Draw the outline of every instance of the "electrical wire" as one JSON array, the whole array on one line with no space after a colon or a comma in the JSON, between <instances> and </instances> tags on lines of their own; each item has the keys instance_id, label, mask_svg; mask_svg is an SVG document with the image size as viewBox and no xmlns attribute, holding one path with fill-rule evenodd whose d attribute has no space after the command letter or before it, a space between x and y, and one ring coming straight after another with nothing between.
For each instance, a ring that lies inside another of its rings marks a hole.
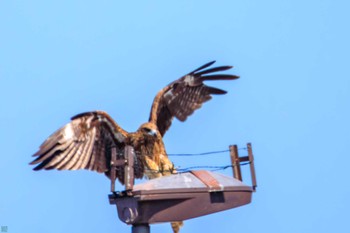
<instances>
[{"instance_id":1,"label":"electrical wire","mask_svg":"<svg viewBox=\"0 0 350 233\"><path fill-rule=\"evenodd\" d=\"M185 168L181 168L179 167L172 170L152 170L148 169L149 172L157 173L161 173L166 172L173 173L175 169L177 172L178 173L183 173L188 172L192 170L205 169L212 171L215 171L224 170L228 168L231 168L238 165L235 164L234 165L214 166L205 166L207 165L199 166L194 166ZM225 149L227 150L214 151L199 153L193 153L173 154L168 154L168 156L201 156L217 154L226 153L231 151L229 149ZM250 162L245 162L247 163L240 163L239 165L242 166L250 164ZM242 148L238 148L238 150L247 150L246 146Z\"/></svg>"},{"instance_id":2,"label":"electrical wire","mask_svg":"<svg viewBox=\"0 0 350 233\"><path fill-rule=\"evenodd\" d=\"M231 151L229 149L225 149L227 150L214 151L199 153L186 153L180 154L182 153L175 154L171 154L173 153L168 154L168 156L199 156L208 155L224 153L229 152ZM240 148L237 150L247 150L247 148Z\"/></svg>"},{"instance_id":3,"label":"electrical wire","mask_svg":"<svg viewBox=\"0 0 350 233\"><path fill-rule=\"evenodd\" d=\"M193 166L185 168L176 168L173 170L152 170L148 169L148 171L155 173L161 173L166 172L173 173L173 172L175 169L177 173L185 173L194 170L207 169L211 171L215 171L224 170L228 168L231 168L237 165L233 165L215 166L208 166L204 165L202 166ZM244 166L250 164L250 162L245 162L247 163L241 163L240 166Z\"/></svg>"}]
</instances>

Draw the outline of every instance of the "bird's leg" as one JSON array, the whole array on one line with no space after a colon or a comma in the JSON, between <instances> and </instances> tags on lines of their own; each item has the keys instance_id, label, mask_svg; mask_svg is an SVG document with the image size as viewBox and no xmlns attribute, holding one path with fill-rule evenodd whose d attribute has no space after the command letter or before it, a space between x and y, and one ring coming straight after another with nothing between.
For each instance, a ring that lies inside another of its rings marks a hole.
<instances>
[{"instance_id":1,"label":"bird's leg","mask_svg":"<svg viewBox=\"0 0 350 233\"><path fill-rule=\"evenodd\" d=\"M174 164L170 161L168 157L161 154L160 157L160 165L161 169L160 171L163 176L167 176L176 173L176 171L174 167ZM178 233L180 229L183 225L183 221L179 221L177 222L171 222L171 226L173 230L173 233Z\"/></svg>"},{"instance_id":2,"label":"bird's leg","mask_svg":"<svg viewBox=\"0 0 350 233\"><path fill-rule=\"evenodd\" d=\"M180 222L171 222L171 226L173 230L173 233L178 233L180 229L184 224L183 221L178 221Z\"/></svg>"},{"instance_id":3,"label":"bird's leg","mask_svg":"<svg viewBox=\"0 0 350 233\"><path fill-rule=\"evenodd\" d=\"M161 155L160 158L160 165L162 169L162 175L170 175L176 173L176 171L174 167L174 165L169 159L167 156Z\"/></svg>"},{"instance_id":4,"label":"bird's leg","mask_svg":"<svg viewBox=\"0 0 350 233\"><path fill-rule=\"evenodd\" d=\"M148 178L151 179L157 178L162 176L162 172L161 174L160 171L159 167L152 159L147 156L145 156L146 168L146 169L145 173Z\"/></svg>"},{"instance_id":5,"label":"bird's leg","mask_svg":"<svg viewBox=\"0 0 350 233\"><path fill-rule=\"evenodd\" d=\"M177 172L175 168L175 167L173 162L172 165L170 169L170 171L172 174L176 174Z\"/></svg>"}]
</instances>

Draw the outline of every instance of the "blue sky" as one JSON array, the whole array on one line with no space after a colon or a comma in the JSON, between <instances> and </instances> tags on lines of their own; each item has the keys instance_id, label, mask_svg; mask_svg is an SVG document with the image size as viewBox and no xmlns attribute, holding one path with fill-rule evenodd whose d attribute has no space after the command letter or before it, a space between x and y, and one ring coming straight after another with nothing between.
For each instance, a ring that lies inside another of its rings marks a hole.
<instances>
[{"instance_id":1,"label":"blue sky","mask_svg":"<svg viewBox=\"0 0 350 233\"><path fill-rule=\"evenodd\" d=\"M28 164L32 155L44 139L78 113L93 110L105 110L126 130L133 131L148 118L151 103L157 91L172 81L203 64L215 59L218 65L235 65L231 73L242 76L239 80L228 82L214 82L215 86L228 90L228 95L213 98L184 123L176 121L164 138L168 153L194 153L227 149L229 144L237 144L243 148L248 141L253 144L259 186L251 204L240 208L186 221L182 232L276 232L280 233L347 232L350 189L347 168L350 161L347 150L350 130L349 119L350 82L349 67L349 3L345 1L145 1L130 3L115 1L14 1L0 1L0 140L2 151L0 158L0 226L8 226L8 232L67 232L130 232L130 228L118 220L115 208L108 203L109 181L103 176L89 171L50 171L34 172ZM227 154L197 158L171 157L176 165L184 168L195 165L225 165L230 162ZM172 232L168 224L151 225L152 232ZM230 169L220 172L231 175Z\"/></svg>"}]
</instances>

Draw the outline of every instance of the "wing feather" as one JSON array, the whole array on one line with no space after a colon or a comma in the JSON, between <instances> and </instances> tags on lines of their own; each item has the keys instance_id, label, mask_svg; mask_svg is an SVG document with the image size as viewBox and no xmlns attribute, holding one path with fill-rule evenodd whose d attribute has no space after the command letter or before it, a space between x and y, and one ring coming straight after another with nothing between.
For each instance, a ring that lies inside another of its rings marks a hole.
<instances>
[{"instance_id":1,"label":"wing feather","mask_svg":"<svg viewBox=\"0 0 350 233\"><path fill-rule=\"evenodd\" d=\"M46 152L50 150L56 145L58 141L60 144L63 144L62 139L63 139L63 135L65 135L61 132L66 130L64 129L69 126L67 125L58 130L47 139L44 141L40 147L39 151L38 151L32 156L37 156L40 154L46 153Z\"/></svg>"},{"instance_id":2,"label":"wing feather","mask_svg":"<svg viewBox=\"0 0 350 233\"><path fill-rule=\"evenodd\" d=\"M70 143L68 147L63 151L55 156L50 160L46 160L49 162L44 166L41 168L45 169L54 168L54 166L59 164L67 155L69 153L72 151L75 145L74 143ZM54 151L57 152L59 151Z\"/></svg>"},{"instance_id":3,"label":"wing feather","mask_svg":"<svg viewBox=\"0 0 350 233\"><path fill-rule=\"evenodd\" d=\"M221 71L223 71L233 68L232 66L219 66L221 67L217 67L209 69L196 73L194 73L198 76L204 75L204 74L216 72Z\"/></svg>"},{"instance_id":4,"label":"wing feather","mask_svg":"<svg viewBox=\"0 0 350 233\"><path fill-rule=\"evenodd\" d=\"M96 133L96 129L95 127L91 130L91 134L92 134L89 140L86 144L85 148L82 154L91 155L92 148L94 144L94 140ZM76 170L82 167L86 168L87 164L89 161L91 157L92 156L84 156L80 161L80 162L75 165L72 169L72 170Z\"/></svg>"},{"instance_id":5,"label":"wing feather","mask_svg":"<svg viewBox=\"0 0 350 233\"><path fill-rule=\"evenodd\" d=\"M54 165L50 168L52 169L57 168L55 169L61 170L65 170L64 168L69 161L73 156L74 155L76 154L77 148L78 147L77 144L74 143L72 148L65 156L57 165Z\"/></svg>"},{"instance_id":6,"label":"wing feather","mask_svg":"<svg viewBox=\"0 0 350 233\"><path fill-rule=\"evenodd\" d=\"M193 74L198 71L206 68L210 66L216 62L217 61L212 61L210 62L205 64L191 72L188 74Z\"/></svg>"},{"instance_id":7,"label":"wing feather","mask_svg":"<svg viewBox=\"0 0 350 233\"><path fill-rule=\"evenodd\" d=\"M49 159L58 151L62 151L66 150L69 146L71 144L67 143L63 143L65 144L58 144L54 147L47 151L39 153L37 152L36 154L39 156L39 157L32 162L30 163L32 164L36 164L44 161L45 160ZM41 156L38 155L43 155Z\"/></svg>"},{"instance_id":8,"label":"wing feather","mask_svg":"<svg viewBox=\"0 0 350 233\"><path fill-rule=\"evenodd\" d=\"M232 68L232 66L222 66L203 70L211 65L216 61L212 61L198 68L177 80L171 83L160 91L156 96L153 102L150 117L150 121L156 124L162 136L163 136L170 126L174 117L181 121L185 121L193 112L201 107L203 103L211 99L213 95L224 94L228 93L226 91L213 87L205 85L203 81L231 80L238 79L240 76L225 74L210 74L219 71L224 71Z\"/></svg>"},{"instance_id":9,"label":"wing feather","mask_svg":"<svg viewBox=\"0 0 350 233\"><path fill-rule=\"evenodd\" d=\"M128 137L128 133L119 126L114 121L107 113L100 111L93 111L80 114L72 118L72 121L52 134L48 139L44 141L37 152L32 156L37 157L29 164L37 166L33 170L39 170L43 169L48 170L52 169L65 170L87 169L99 172L107 172L110 168L111 152L110 147L116 147L118 151L122 151L125 144L124 140Z\"/></svg>"},{"instance_id":10,"label":"wing feather","mask_svg":"<svg viewBox=\"0 0 350 233\"><path fill-rule=\"evenodd\" d=\"M85 144L86 146L86 143L79 143L79 144L76 148L76 149L75 153L70 156L70 158L65 158L68 160L66 164L62 167L62 170L75 170L71 168L80 160L78 159L80 159L85 156L89 156L87 155L82 155L82 151L84 147Z\"/></svg>"}]
</instances>

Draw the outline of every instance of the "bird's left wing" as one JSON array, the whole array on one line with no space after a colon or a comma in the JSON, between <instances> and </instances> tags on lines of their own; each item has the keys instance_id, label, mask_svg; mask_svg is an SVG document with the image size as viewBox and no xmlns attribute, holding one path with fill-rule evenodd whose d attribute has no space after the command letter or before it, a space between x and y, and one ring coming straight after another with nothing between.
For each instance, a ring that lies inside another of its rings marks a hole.
<instances>
[{"instance_id":1,"label":"bird's left wing","mask_svg":"<svg viewBox=\"0 0 350 233\"><path fill-rule=\"evenodd\" d=\"M71 122L62 127L50 136L40 147L40 148L33 156L38 157L29 164L38 164L33 170L39 170L43 169L48 170L52 169L65 170L87 169L101 173L103 172L108 173L110 169L111 153L111 148L116 148L118 158L123 154L125 143L128 133L121 128L108 114L102 111L95 111L80 114L72 118ZM143 174L143 169L140 164L138 171L136 167L135 177L141 178ZM123 184L123 172L118 172L117 177Z\"/></svg>"},{"instance_id":2,"label":"bird's left wing","mask_svg":"<svg viewBox=\"0 0 350 233\"><path fill-rule=\"evenodd\" d=\"M218 80L231 80L239 78L240 76L224 74L210 74L219 71L223 71L232 68L231 66L222 66L203 70L213 64L215 60L200 67L177 80L173 82L161 90L156 96L153 102L149 121L156 124L162 136L163 136L170 126L174 117L175 117L181 121L185 121L189 115L191 115L196 109L200 108L203 103L211 99L211 94L225 94L227 91L205 85L203 81Z\"/></svg>"}]
</instances>

